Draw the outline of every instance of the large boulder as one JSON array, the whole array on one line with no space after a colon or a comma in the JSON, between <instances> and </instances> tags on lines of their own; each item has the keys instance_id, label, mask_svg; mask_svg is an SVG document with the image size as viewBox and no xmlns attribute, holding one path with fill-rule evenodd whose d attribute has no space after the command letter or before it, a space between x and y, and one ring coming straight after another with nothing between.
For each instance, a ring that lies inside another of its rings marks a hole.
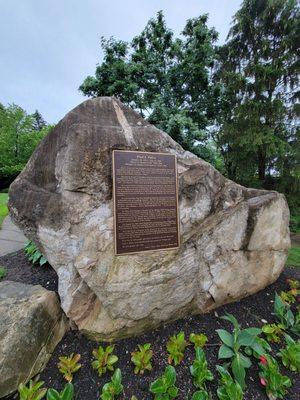
<instances>
[{"instance_id":1,"label":"large boulder","mask_svg":"<svg viewBox=\"0 0 300 400\"><path fill-rule=\"evenodd\" d=\"M20 383L25 381L42 371L49 359L54 349L63 336L68 326L66 317L63 315L57 294L47 290L39 285L35 286L9 281L0 282L0 398L1 398L15 391Z\"/></svg>"},{"instance_id":2,"label":"large boulder","mask_svg":"<svg viewBox=\"0 0 300 400\"><path fill-rule=\"evenodd\" d=\"M227 302L231 302L256 292L276 280L284 266L290 244L289 231L289 211L284 195L275 192L245 188L227 179L206 162L186 151L169 136L143 119L135 112L114 98L104 97L86 101L67 114L41 143L22 172L11 186L9 196L9 209L14 222L36 243L57 272L59 279L59 292L64 310L80 329L94 338L112 340L141 333L162 323L195 313L203 313ZM177 155L178 164L181 243L179 250L159 251L121 256L114 256L112 182L112 149L124 149L171 153Z\"/></svg>"}]
</instances>

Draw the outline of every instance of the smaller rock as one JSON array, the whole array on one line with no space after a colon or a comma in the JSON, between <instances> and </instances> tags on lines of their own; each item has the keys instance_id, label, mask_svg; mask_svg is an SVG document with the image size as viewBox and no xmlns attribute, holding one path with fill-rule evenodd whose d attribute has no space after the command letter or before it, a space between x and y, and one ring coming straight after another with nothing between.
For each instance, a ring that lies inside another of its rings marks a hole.
<instances>
[{"instance_id":1,"label":"smaller rock","mask_svg":"<svg viewBox=\"0 0 300 400\"><path fill-rule=\"evenodd\" d=\"M56 293L48 290L39 285L34 286L16 282L8 281L0 282L0 399L15 391L20 383L26 381L44 369L53 351L62 338L68 327L67 320L60 307L60 303Z\"/></svg>"}]
</instances>

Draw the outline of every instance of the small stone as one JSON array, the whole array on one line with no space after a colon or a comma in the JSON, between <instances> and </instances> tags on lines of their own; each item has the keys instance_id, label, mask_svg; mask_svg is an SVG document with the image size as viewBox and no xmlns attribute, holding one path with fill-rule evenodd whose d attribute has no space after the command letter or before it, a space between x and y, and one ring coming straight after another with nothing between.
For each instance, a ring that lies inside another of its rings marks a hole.
<instances>
[{"instance_id":1,"label":"small stone","mask_svg":"<svg viewBox=\"0 0 300 400\"><path fill-rule=\"evenodd\" d=\"M267 324L269 322L267 320L263 319L261 319L261 322L264 322L262 323Z\"/></svg>"}]
</instances>

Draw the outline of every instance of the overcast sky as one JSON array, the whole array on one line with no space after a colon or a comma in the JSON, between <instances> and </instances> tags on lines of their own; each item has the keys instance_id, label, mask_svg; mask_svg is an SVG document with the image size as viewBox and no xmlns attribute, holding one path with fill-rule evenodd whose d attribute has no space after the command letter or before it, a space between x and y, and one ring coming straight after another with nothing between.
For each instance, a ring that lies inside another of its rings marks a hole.
<instances>
[{"instance_id":1,"label":"overcast sky","mask_svg":"<svg viewBox=\"0 0 300 400\"><path fill-rule=\"evenodd\" d=\"M10 103L18 104L31 114L37 108L48 122L56 123L70 110L85 99L78 91L79 86L87 75L93 75L97 63L101 62L100 36L114 37L124 40L131 40L133 36L141 32L149 18L153 17L159 9L163 9L169 27L178 35L181 31L187 19L205 13L209 13L209 25L214 26L220 35L220 43L224 43L231 21L231 17L239 7L242 0L109 0L0 0L0 102L6 105Z\"/></svg>"}]
</instances>

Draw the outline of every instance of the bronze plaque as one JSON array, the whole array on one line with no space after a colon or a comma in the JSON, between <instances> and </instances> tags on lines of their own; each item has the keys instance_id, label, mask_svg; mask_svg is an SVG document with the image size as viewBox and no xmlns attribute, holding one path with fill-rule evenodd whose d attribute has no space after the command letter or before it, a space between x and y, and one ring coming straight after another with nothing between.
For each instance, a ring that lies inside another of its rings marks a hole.
<instances>
[{"instance_id":1,"label":"bronze plaque","mask_svg":"<svg viewBox=\"0 0 300 400\"><path fill-rule=\"evenodd\" d=\"M114 208L115 254L119 255L147 251L179 248L178 202L177 171L176 156L171 154L118 150L113 150L113 186Z\"/></svg>"}]
</instances>

